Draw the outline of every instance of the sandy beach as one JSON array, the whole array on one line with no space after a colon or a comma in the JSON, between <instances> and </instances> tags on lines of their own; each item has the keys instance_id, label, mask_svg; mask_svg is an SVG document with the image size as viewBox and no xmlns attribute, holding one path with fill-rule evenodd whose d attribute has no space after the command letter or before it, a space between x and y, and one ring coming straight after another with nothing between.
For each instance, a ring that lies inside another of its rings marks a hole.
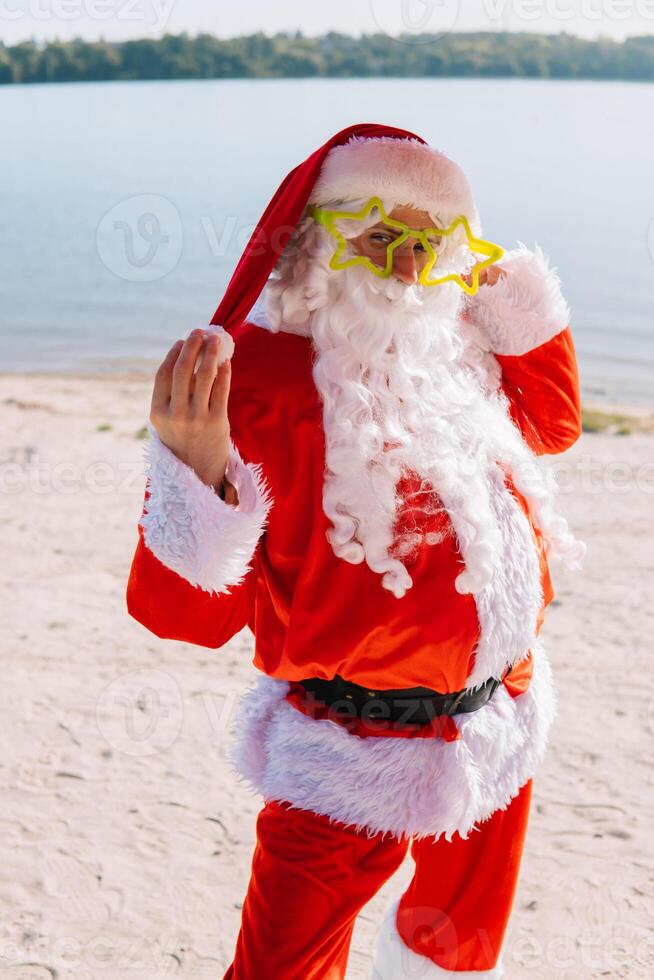
<instances>
[{"instance_id":1,"label":"sandy beach","mask_svg":"<svg viewBox=\"0 0 654 980\"><path fill-rule=\"evenodd\" d=\"M1 779L0 980L219 980L231 959L248 872L259 800L237 781L224 761L235 701L253 680L252 637L246 630L221 651L160 640L127 616L124 597L143 494L143 430L148 414L152 379L144 375L96 376L3 375L1 380L0 415L4 443L0 452L3 614L0 621L4 731ZM583 575L563 574L554 567L556 595L542 631L557 679L559 712L546 761L534 781L534 803L520 885L505 947L508 980L578 980L654 977L654 875L650 840L654 817L654 684L652 680L654 440L651 413L642 413L603 432L587 432L568 453L547 463L557 469L565 513L588 548ZM390 899L411 872L408 863L363 912L356 929L348 979L364 980L369 974L375 932Z\"/></svg>"}]
</instances>

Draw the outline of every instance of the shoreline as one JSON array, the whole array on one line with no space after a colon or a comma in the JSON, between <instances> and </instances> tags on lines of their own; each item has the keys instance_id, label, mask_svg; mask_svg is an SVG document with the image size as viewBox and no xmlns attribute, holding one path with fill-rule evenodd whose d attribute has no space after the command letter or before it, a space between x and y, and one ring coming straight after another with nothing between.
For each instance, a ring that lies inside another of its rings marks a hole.
<instances>
[{"instance_id":1,"label":"shoreline","mask_svg":"<svg viewBox=\"0 0 654 980\"><path fill-rule=\"evenodd\" d=\"M603 399L595 395L587 398L582 395L582 409L584 417L584 431L591 433L609 431L621 435L637 432L654 433L654 401L650 404L633 404L614 399ZM6 387L30 382L40 382L46 386L62 381L81 384L97 384L105 388L114 385L152 385L158 362L153 360L151 367L136 367L119 369L115 371L90 370L86 371L77 369L49 371L38 370L0 371L0 382ZM12 404L5 397L0 399L3 404ZM625 427L631 432L624 432Z\"/></svg>"}]
</instances>

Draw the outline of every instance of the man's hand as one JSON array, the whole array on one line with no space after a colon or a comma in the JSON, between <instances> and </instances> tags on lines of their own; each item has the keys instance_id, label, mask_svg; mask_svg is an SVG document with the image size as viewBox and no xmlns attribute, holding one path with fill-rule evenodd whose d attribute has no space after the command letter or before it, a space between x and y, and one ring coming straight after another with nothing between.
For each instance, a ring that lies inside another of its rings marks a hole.
<instances>
[{"instance_id":1,"label":"man's hand","mask_svg":"<svg viewBox=\"0 0 654 980\"><path fill-rule=\"evenodd\" d=\"M227 405L231 375L231 364L229 358L219 366L220 338L215 334L207 334L199 329L193 331L186 341L179 340L171 348L156 373L151 405L150 420L165 445L184 463L191 467L203 482L219 490L223 482L230 448L230 428L227 413ZM225 487L225 499L232 504L237 493L227 481Z\"/></svg>"},{"instance_id":2,"label":"man's hand","mask_svg":"<svg viewBox=\"0 0 654 980\"><path fill-rule=\"evenodd\" d=\"M486 285L493 286L499 279L508 275L508 271L497 265L491 265L481 270L478 277L479 285ZM472 273L461 276L468 285L472 285Z\"/></svg>"}]
</instances>

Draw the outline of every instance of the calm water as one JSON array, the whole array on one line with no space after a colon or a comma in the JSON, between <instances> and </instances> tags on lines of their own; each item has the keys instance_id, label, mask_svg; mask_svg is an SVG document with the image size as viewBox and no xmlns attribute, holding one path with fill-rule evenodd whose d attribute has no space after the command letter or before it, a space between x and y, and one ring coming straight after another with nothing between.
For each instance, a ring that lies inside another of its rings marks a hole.
<instances>
[{"instance_id":1,"label":"calm water","mask_svg":"<svg viewBox=\"0 0 654 980\"><path fill-rule=\"evenodd\" d=\"M114 369L155 364L175 337L210 318L249 232L283 175L331 134L353 121L381 121L415 130L458 161L471 179L487 236L508 246L538 242L558 267L570 305L586 396L650 404L654 390L654 130L645 122L654 118L654 86L620 83L577 83L510 80L317 80L126 83L0 88L0 319L1 367L8 370Z\"/></svg>"}]
</instances>

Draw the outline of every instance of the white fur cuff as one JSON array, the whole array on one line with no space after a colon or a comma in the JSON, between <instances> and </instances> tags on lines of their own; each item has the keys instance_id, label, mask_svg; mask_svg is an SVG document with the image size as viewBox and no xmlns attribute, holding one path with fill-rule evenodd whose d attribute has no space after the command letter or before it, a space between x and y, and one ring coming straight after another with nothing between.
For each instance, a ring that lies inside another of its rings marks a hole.
<instances>
[{"instance_id":1,"label":"white fur cuff","mask_svg":"<svg viewBox=\"0 0 654 980\"><path fill-rule=\"evenodd\" d=\"M396 920L399 900L394 900L380 930L378 937L373 965L372 980L447 980L500 980L504 975L504 968L501 954L495 967L489 970L455 971L442 968L427 958L413 951L406 945L397 931Z\"/></svg>"},{"instance_id":2,"label":"white fur cuff","mask_svg":"<svg viewBox=\"0 0 654 980\"><path fill-rule=\"evenodd\" d=\"M195 472L165 446L152 424L148 423L150 442L145 448L146 469L150 495L140 522L146 545L162 563L192 584L212 593L224 593L241 582L248 570L272 502L259 467L244 462L235 446L231 446L226 476L237 490L239 502L235 507L223 501L211 487L202 482Z\"/></svg>"},{"instance_id":3,"label":"white fur cuff","mask_svg":"<svg viewBox=\"0 0 654 980\"><path fill-rule=\"evenodd\" d=\"M508 272L493 285L482 285L475 296L467 302L467 314L472 324L477 328L476 337L478 343L495 354L520 356L550 340L570 323L570 310L562 295L559 277L538 245L533 252L520 243L519 248L506 253L499 266Z\"/></svg>"}]
</instances>

